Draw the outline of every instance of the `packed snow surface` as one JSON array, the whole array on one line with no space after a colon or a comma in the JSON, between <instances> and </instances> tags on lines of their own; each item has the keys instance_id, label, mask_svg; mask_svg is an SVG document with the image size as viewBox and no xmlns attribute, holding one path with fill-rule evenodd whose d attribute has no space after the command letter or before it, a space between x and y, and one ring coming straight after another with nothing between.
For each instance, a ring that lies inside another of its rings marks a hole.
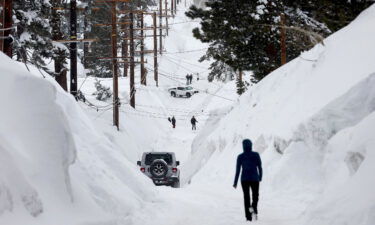
<instances>
[{"instance_id":1,"label":"packed snow surface","mask_svg":"<svg viewBox=\"0 0 375 225\"><path fill-rule=\"evenodd\" d=\"M253 139L255 151L261 152L265 176L260 187L259 220L256 224L275 225L322 225L375 225L375 179L371 176L375 168L375 141L373 137L375 124L375 73L373 62L375 55L375 6L370 7L348 26L327 38L324 42L272 73L259 83L253 86L240 98L236 95L234 81L226 84L206 81L209 63L196 62L207 46L192 38L191 31L198 23L189 21L183 14L186 9L181 2L177 16L170 20L171 26L165 47L166 53L160 59L160 79L158 88L152 78L152 66L148 65L148 86L141 86L136 78L136 108L129 107L129 80L124 77L120 77L120 132L112 126L111 102L97 101L93 95L95 78L81 76L78 85L88 101L78 103L49 77L42 78L38 70L30 66L30 73L20 64L0 54L0 225L148 225L177 225L215 225L246 224L241 191L233 189L235 159L241 151L241 143L244 138ZM174 151L181 162L182 188L157 187L137 169L136 162L145 151ZM185 84L186 73L194 73L193 87L200 92L190 98L171 98L167 88ZM191 131L190 118L194 115L198 120L198 131ZM177 128L173 129L167 119L173 115L177 120ZM101 79L103 85L111 87L111 79Z\"/></svg>"}]
</instances>

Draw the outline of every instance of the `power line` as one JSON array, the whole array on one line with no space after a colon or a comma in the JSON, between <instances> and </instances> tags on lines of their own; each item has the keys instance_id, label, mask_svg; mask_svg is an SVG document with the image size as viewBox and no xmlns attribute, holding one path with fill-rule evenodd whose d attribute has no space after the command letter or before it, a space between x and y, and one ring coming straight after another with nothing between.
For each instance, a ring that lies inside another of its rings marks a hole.
<instances>
[{"instance_id":1,"label":"power line","mask_svg":"<svg viewBox=\"0 0 375 225\"><path fill-rule=\"evenodd\" d=\"M196 49L183 51L171 52L166 52L163 54L179 54L184 53L197 52L206 50L209 48L203 48L201 49Z\"/></svg>"},{"instance_id":2,"label":"power line","mask_svg":"<svg viewBox=\"0 0 375 225\"><path fill-rule=\"evenodd\" d=\"M189 62L186 60L179 58L178 59L170 56L164 56L170 59L178 60L186 64L192 65L203 69L209 70L208 68L203 66L199 65Z\"/></svg>"}]
</instances>

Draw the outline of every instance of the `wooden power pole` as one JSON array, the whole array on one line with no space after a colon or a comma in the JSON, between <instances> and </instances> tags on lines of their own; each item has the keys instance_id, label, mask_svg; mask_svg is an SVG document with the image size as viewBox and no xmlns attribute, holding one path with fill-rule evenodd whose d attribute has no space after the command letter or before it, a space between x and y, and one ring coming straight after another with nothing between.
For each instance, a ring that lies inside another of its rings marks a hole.
<instances>
[{"instance_id":1,"label":"wooden power pole","mask_svg":"<svg viewBox=\"0 0 375 225\"><path fill-rule=\"evenodd\" d=\"M135 65L134 60L134 53L135 49L134 48L134 19L133 12L132 12L129 14L130 18L130 23L129 27L130 35L130 104L134 109L135 107L135 95L134 76L134 69Z\"/></svg>"},{"instance_id":2,"label":"wooden power pole","mask_svg":"<svg viewBox=\"0 0 375 225\"><path fill-rule=\"evenodd\" d=\"M128 51L129 47L128 42L129 34L126 23L122 24L122 28L124 33L124 40L122 42L122 57L127 58L129 54ZM127 61L125 61L123 67L124 71L123 72L123 76L126 77L128 76L128 73L129 65ZM128 10L128 6L126 3L125 8L127 10ZM125 20L130 17L126 16L125 18Z\"/></svg>"},{"instance_id":3,"label":"wooden power pole","mask_svg":"<svg viewBox=\"0 0 375 225\"><path fill-rule=\"evenodd\" d=\"M77 40L77 19L76 4L76 0L71 0L70 3L70 40L73 40L70 44L70 92L75 98L77 95L77 44L74 40Z\"/></svg>"},{"instance_id":4,"label":"wooden power pole","mask_svg":"<svg viewBox=\"0 0 375 225\"><path fill-rule=\"evenodd\" d=\"M287 59L286 50L286 37L285 20L285 14L281 14L280 16L281 30L280 29L281 38L280 42L281 46L281 65L287 64L286 63Z\"/></svg>"},{"instance_id":5,"label":"wooden power pole","mask_svg":"<svg viewBox=\"0 0 375 225\"><path fill-rule=\"evenodd\" d=\"M142 11L139 15L140 17L140 29L141 27L140 34L141 37L140 42L140 49L141 63L140 68L141 78L141 84L143 85L147 85L146 76L146 74L144 64L144 29L143 31L144 25L144 15Z\"/></svg>"},{"instance_id":6,"label":"wooden power pole","mask_svg":"<svg viewBox=\"0 0 375 225\"><path fill-rule=\"evenodd\" d=\"M175 15L174 11L174 7L175 1L173 0L171 0L171 14L174 18L174 13Z\"/></svg>"},{"instance_id":7,"label":"wooden power pole","mask_svg":"<svg viewBox=\"0 0 375 225\"><path fill-rule=\"evenodd\" d=\"M158 70L157 53L157 27L156 16L156 12L154 12L153 15L153 30L154 48L154 79L156 83L156 86L158 86ZM160 35L160 39L162 38Z\"/></svg>"},{"instance_id":8,"label":"wooden power pole","mask_svg":"<svg viewBox=\"0 0 375 225\"><path fill-rule=\"evenodd\" d=\"M114 1L112 2L111 3L111 16L112 30L111 34L112 54L113 74L113 121L113 125L117 127L117 130L119 130L119 108L118 87L118 74L117 53L117 21L116 6L116 2Z\"/></svg>"},{"instance_id":9,"label":"wooden power pole","mask_svg":"<svg viewBox=\"0 0 375 225\"><path fill-rule=\"evenodd\" d=\"M163 14L162 7L162 0L160 0L159 3L159 28L160 26L159 31L160 38L159 41L160 51L159 49L161 56L162 54L162 48L163 50L162 45L162 12Z\"/></svg>"},{"instance_id":10,"label":"wooden power pole","mask_svg":"<svg viewBox=\"0 0 375 225\"><path fill-rule=\"evenodd\" d=\"M165 17L166 21L165 19L166 23L166 35L168 35L168 0L165 0Z\"/></svg>"},{"instance_id":11,"label":"wooden power pole","mask_svg":"<svg viewBox=\"0 0 375 225\"><path fill-rule=\"evenodd\" d=\"M12 56L12 39L8 36L11 34L12 28L12 0L0 0L0 8L2 8L2 12L0 14L0 22L2 25L0 28L1 30L2 28L2 32L0 32L0 51L2 51L11 58Z\"/></svg>"}]
</instances>

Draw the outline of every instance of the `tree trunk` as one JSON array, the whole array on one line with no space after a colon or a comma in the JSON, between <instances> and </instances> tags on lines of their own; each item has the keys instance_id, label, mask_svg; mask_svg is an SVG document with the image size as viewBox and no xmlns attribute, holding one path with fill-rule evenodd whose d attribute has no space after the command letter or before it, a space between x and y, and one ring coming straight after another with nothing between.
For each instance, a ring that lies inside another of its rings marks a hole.
<instances>
[{"instance_id":1,"label":"tree trunk","mask_svg":"<svg viewBox=\"0 0 375 225\"><path fill-rule=\"evenodd\" d=\"M64 65L64 63L66 60L65 56L66 54L65 50L60 49L56 49L54 53L55 56L53 57L55 70L54 75L55 75L55 79L60 86L66 91L67 91L67 78L66 76L67 70ZM63 35L61 31L62 29L60 26L61 23L60 18L61 15L55 10L52 9L52 20L51 18L52 32L53 40L61 40L63 39ZM52 8L55 7L61 7L62 5L62 0L52 0L51 2Z\"/></svg>"}]
</instances>

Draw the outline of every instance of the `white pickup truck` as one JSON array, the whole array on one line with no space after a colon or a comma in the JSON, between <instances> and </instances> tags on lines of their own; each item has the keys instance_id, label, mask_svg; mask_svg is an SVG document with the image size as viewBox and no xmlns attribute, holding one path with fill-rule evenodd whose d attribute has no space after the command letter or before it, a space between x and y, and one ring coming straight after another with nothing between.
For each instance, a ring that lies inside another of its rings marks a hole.
<instances>
[{"instance_id":1,"label":"white pickup truck","mask_svg":"<svg viewBox=\"0 0 375 225\"><path fill-rule=\"evenodd\" d=\"M171 95L173 97L185 97L189 98L194 94L200 92L191 87L192 86L189 86L185 87L177 87L168 89L168 91Z\"/></svg>"}]
</instances>

